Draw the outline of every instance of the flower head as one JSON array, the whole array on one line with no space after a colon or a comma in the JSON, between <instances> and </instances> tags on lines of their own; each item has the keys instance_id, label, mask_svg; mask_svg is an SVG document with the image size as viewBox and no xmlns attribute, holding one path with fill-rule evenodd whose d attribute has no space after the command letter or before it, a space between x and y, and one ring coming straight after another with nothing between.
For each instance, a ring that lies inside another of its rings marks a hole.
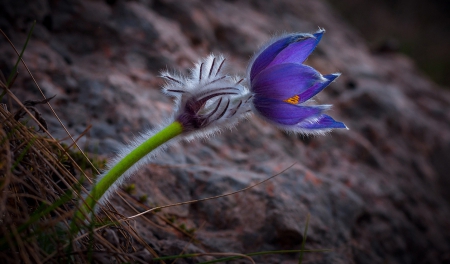
<instances>
[{"instance_id":1,"label":"flower head","mask_svg":"<svg viewBox=\"0 0 450 264\"><path fill-rule=\"evenodd\" d=\"M85 219L85 213L91 213L97 203L103 204L114 190L128 177L149 161L168 144L172 144L179 139L189 139L196 136L204 136L215 132L223 127L235 125L240 118L244 117L252 110L273 124L290 131L309 133L323 133L335 128L347 128L344 124L336 121L323 113L330 105L310 105L310 99L337 78L339 74L322 75L311 67L302 64L318 43L324 31L320 30L314 34L288 34L274 39L254 56L248 68L246 82L250 88L250 92L242 83L244 79L231 77L223 73L225 58L211 55L205 59L199 61L191 71L191 76L185 77L164 72L161 76L168 81L162 90L167 94L175 97L175 111L169 123L158 132L150 130L140 135L127 146L121 149L116 157L107 165L108 169L101 174L82 207L76 211L71 227L74 231L78 230L76 223Z\"/></svg>"},{"instance_id":2,"label":"flower head","mask_svg":"<svg viewBox=\"0 0 450 264\"><path fill-rule=\"evenodd\" d=\"M285 130L310 134L321 134L335 128L347 128L342 122L338 122L323 112L331 107L331 105L311 105L311 98L321 91L338 77L339 73L330 74L324 76L313 68L303 63L319 42L325 30L320 30L314 34L294 33L275 38L254 55L247 70L247 81L253 96L252 103L254 112L268 121Z\"/></svg>"},{"instance_id":3,"label":"flower head","mask_svg":"<svg viewBox=\"0 0 450 264\"><path fill-rule=\"evenodd\" d=\"M251 95L248 89L241 84L243 78L232 77L223 73L225 60L222 56L215 56L211 55L205 59L199 61L191 71L190 77L184 77L171 74L167 72L163 72L161 76L167 80L167 84L163 87L163 91L167 94L175 97L175 110L173 119L181 123L183 127L183 133L186 135L202 135L212 133L223 127L232 126L236 124L238 120L251 111L251 107L249 101Z\"/></svg>"}]
</instances>

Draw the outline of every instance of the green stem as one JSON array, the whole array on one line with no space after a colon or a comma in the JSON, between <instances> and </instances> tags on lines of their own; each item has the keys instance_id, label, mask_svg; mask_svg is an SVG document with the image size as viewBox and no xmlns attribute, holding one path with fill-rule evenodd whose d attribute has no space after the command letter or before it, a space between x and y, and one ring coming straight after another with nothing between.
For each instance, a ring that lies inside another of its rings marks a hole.
<instances>
[{"instance_id":1,"label":"green stem","mask_svg":"<svg viewBox=\"0 0 450 264\"><path fill-rule=\"evenodd\" d=\"M103 176L101 180L94 185L89 195L86 199L84 204L75 214L72 223L72 228L79 229L75 227L77 221L82 221L85 219L85 215L89 215L94 209L96 203L117 180L129 169L137 162L155 149L183 132L183 126L177 121L175 121L137 147L133 150L115 165Z\"/></svg>"}]
</instances>

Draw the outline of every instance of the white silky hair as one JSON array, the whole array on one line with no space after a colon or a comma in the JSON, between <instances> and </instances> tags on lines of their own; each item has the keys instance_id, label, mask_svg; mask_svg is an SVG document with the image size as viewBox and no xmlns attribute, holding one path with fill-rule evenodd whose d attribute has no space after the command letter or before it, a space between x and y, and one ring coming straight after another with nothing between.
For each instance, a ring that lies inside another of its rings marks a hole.
<instances>
[{"instance_id":1,"label":"white silky hair","mask_svg":"<svg viewBox=\"0 0 450 264\"><path fill-rule=\"evenodd\" d=\"M317 124L320 120L319 116L312 116L303 120L295 125L284 125L273 121L260 114L253 104L251 103L252 112L259 117L265 121L288 133L297 134L301 134L305 136L312 135L312 136L319 135L324 135L335 129L333 128L317 128L311 129L303 127L304 125ZM302 36L305 38L315 38L314 34L320 33L324 33L325 29L319 27L318 31L314 33L284 33L280 35L273 37L259 48L250 59L246 72L245 86L251 87L251 83L250 76L251 70L256 60L268 47L276 42L281 39L291 36ZM331 109L332 105L316 105L313 97L304 102L296 105L303 106L309 106L313 107L320 108L324 111ZM323 82L328 81L321 73L318 82ZM340 75L340 73L334 73L337 79Z\"/></svg>"},{"instance_id":2,"label":"white silky hair","mask_svg":"<svg viewBox=\"0 0 450 264\"><path fill-rule=\"evenodd\" d=\"M216 115L217 119L213 119L211 123L204 127L184 133L170 140L159 146L135 163L118 178L99 199L97 205L104 205L115 191L128 179L143 166L150 163L158 155L165 150L171 145L175 144L182 140L189 141L200 138L208 138L226 128L233 129L240 119L246 118L250 115L251 107L251 94L247 88L240 84L243 80L242 78L229 76L223 73L226 67L225 58L219 54L219 56L209 55L208 57L196 63L192 69L189 78L180 74L163 71L160 76L167 80L162 89L164 93L175 98L175 105L173 113L165 122L155 129L151 129L139 134L130 142L119 149L116 156L107 163L107 169L100 174L97 178L97 182L101 180L108 172L135 149L168 125L174 122L179 115L184 111L184 104L191 98L200 98L216 92L228 87L235 92L231 95L223 95L215 97L207 101L201 110L205 113L213 111L221 114L221 116ZM229 100L227 105L220 103L225 100ZM99 206L95 206L95 211L98 211Z\"/></svg>"},{"instance_id":3,"label":"white silky hair","mask_svg":"<svg viewBox=\"0 0 450 264\"><path fill-rule=\"evenodd\" d=\"M97 178L98 182L119 162L127 156L136 148L167 126L177 120L184 111L187 103L193 100L201 101L205 98L210 98L199 107L198 116L207 116L205 124L195 129L189 130L157 147L134 164L117 179L99 199L98 204L103 205L110 197L117 188L140 168L151 162L153 158L172 145L182 140L190 141L200 138L208 138L226 128L233 129L240 120L249 116L253 112L261 118L283 130L289 132L310 135L319 135L328 133L333 128L319 129L312 129L302 128L301 124L317 124L320 120L319 116L313 116L302 121L296 126L285 126L267 119L256 110L252 103L253 93L244 85L250 85L249 81L237 76L229 76L225 74L227 65L223 56L208 55L210 56L197 62L190 72L189 77L167 71L161 72L161 77L167 81L162 89L165 94L174 97L175 104L173 113L164 123L155 129L151 129L141 133L128 144L119 149L116 156L107 163L107 169ZM256 57L264 50L262 48L252 59L246 75L249 75L249 70ZM332 105L315 105L314 107L322 108L324 112ZM314 101L310 99L300 105L310 105ZM266 47L278 39L274 39L264 46ZM94 208L97 212L99 206Z\"/></svg>"},{"instance_id":4,"label":"white silky hair","mask_svg":"<svg viewBox=\"0 0 450 264\"><path fill-rule=\"evenodd\" d=\"M222 55L214 55L212 54L204 59L197 62L190 72L190 78L184 77L178 74L174 74L167 71L162 72L161 76L166 79L166 83L163 87L163 91L167 94L175 98L175 109L172 121L184 111L183 107L187 99L192 98L200 98L218 91L227 87L232 88L236 94L218 97L208 100L202 110L202 114L212 112L217 105L219 100L224 99L230 99L229 105L220 104L215 112L219 113L224 112L223 117L213 120L213 124L207 126L184 134L180 137L188 141L199 138L203 138L212 136L225 128L233 129L238 121L249 116L251 109L251 99L252 95L248 88L240 84L245 80L237 76L229 76L225 74L227 67L225 59ZM184 93L188 95L183 97Z\"/></svg>"},{"instance_id":5,"label":"white silky hair","mask_svg":"<svg viewBox=\"0 0 450 264\"><path fill-rule=\"evenodd\" d=\"M310 129L302 127L302 125L311 124L317 124L320 120L319 115L312 116L303 120L295 125L284 125L273 121L265 117L261 114L259 114L257 109L253 105L252 110L253 114L254 113L263 120L268 123L284 131L289 134L300 134L304 136L313 136L324 135L332 131L334 128ZM331 109L332 105L314 105L314 107L320 108L324 111ZM309 103L309 99L308 101L307 101L299 105L304 105L305 103Z\"/></svg>"},{"instance_id":6,"label":"white silky hair","mask_svg":"<svg viewBox=\"0 0 450 264\"><path fill-rule=\"evenodd\" d=\"M166 149L170 145L174 144L181 139L174 138L156 148L134 164L119 177L98 200L98 205L103 205L107 202L113 193L130 177L134 174L143 166L151 162L155 157ZM132 141L127 144L123 144L121 148L117 150L116 156L109 161L106 166L107 169L100 174L97 178L97 182L101 180L108 172L124 158L132 152L136 148L141 145L147 140L153 136L166 126L170 124L170 119L163 123L165 124L160 126L156 129L150 129L142 133L135 137ZM98 206L94 207L98 211Z\"/></svg>"}]
</instances>

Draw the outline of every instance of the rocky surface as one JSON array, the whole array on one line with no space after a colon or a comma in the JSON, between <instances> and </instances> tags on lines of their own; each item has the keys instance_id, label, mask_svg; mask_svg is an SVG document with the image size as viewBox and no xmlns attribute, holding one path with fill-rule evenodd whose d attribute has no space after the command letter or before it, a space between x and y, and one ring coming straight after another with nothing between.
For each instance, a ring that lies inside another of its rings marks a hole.
<instances>
[{"instance_id":1,"label":"rocky surface","mask_svg":"<svg viewBox=\"0 0 450 264\"><path fill-rule=\"evenodd\" d=\"M23 44L32 20L38 21L24 58L46 96L58 95L51 102L61 120L75 137L92 124L88 134L79 141L86 150L109 157L118 146L143 129L153 127L170 114L172 102L158 90L163 82L157 77L160 69L173 68L185 74L195 60L210 53L223 53L228 59L231 73L244 73L247 61L255 50L274 33L289 31L313 32L320 26L327 30L319 46L307 62L323 73L342 72L342 76L318 97L317 101L335 104L331 115L347 124L350 130L334 132L326 136L312 137L288 135L254 117L211 139L180 144L170 149L132 178L137 187L137 196L148 194L148 205L161 205L222 194L240 189L263 180L295 163L293 167L266 184L233 196L164 210L158 213L195 230L197 242L191 243L189 238L152 216L138 219L135 224L141 235L161 255L174 255L183 252L248 252L300 248L307 213L311 214L307 245L309 249L332 248L331 252L306 254L307 263L450 263L450 212L449 208L450 132L450 93L438 87L421 74L408 58L392 53L371 54L363 41L325 2L316 0L248 1L177 1L171 0L113 1L24 1L10 0L0 2L0 28L8 34L18 48ZM22 100L36 100L42 98L24 69L20 68L20 73L12 90ZM3 37L0 43L0 68L6 76L11 70L16 58ZM259 263L297 263L297 254L263 256L255 259ZM66 135L48 108L40 106L53 135L62 138ZM114 198L113 202L126 216L133 213L123 201ZM193 263L180 259L177 263Z\"/></svg>"}]
</instances>

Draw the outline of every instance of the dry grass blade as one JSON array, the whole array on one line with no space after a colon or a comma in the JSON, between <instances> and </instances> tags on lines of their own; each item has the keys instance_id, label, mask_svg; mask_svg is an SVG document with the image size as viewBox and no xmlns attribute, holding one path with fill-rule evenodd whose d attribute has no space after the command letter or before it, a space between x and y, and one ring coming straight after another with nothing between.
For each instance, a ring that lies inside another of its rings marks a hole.
<instances>
[{"instance_id":1,"label":"dry grass blade","mask_svg":"<svg viewBox=\"0 0 450 264\"><path fill-rule=\"evenodd\" d=\"M46 221L58 218L60 223L65 223L64 219L60 219L62 213L72 210L73 204L69 201L65 203L46 215L42 214L38 219L34 219L33 215L44 207L48 207L57 202L71 187L77 184L73 182L67 182L68 178L75 179L68 169L71 165L62 163L59 156L54 153L55 146L50 142L15 120L12 114L0 106L0 118L1 122L0 131L0 153L3 166L0 167L1 197L0 215L3 227L1 231L0 238L0 246L3 250L0 253L0 258L9 262L17 261L15 254L11 254L10 250L18 249L21 261L31 263L40 263L45 253L38 250L40 237L47 233L55 231L56 226L47 226ZM63 175L70 175L70 177L65 177L63 182L59 178ZM58 249L57 244L48 243L48 245Z\"/></svg>"},{"instance_id":2,"label":"dry grass blade","mask_svg":"<svg viewBox=\"0 0 450 264\"><path fill-rule=\"evenodd\" d=\"M74 211L83 199L80 193L86 191L79 178L91 180L87 175L99 174L97 169L82 150L79 151L89 165L84 169L72 157L77 153L63 147L48 131L44 120L33 106L44 103L48 105L75 145L77 144L62 123L49 103L50 98L45 97L25 63L19 55L19 57L44 98L43 100L23 102L19 100L11 90L3 75L0 76L0 89L9 101L13 100L20 108L15 110L16 116L7 109L6 105L0 103L0 258L2 263L89 263L103 259L119 263L149 263L148 246L127 221L119 228L102 228L103 230L115 232L120 239L118 243L114 243L102 232L94 231L96 226L107 226L119 222L114 208L105 212L104 218L93 219L89 225L88 237L75 241L76 234L71 233L69 226ZM35 122L46 135L39 134L35 128L27 126L25 121L18 120L26 115ZM8 38L1 31L18 55L18 53ZM17 75L13 74L10 82L11 84Z\"/></svg>"},{"instance_id":3,"label":"dry grass blade","mask_svg":"<svg viewBox=\"0 0 450 264\"><path fill-rule=\"evenodd\" d=\"M195 200L188 201L177 203L161 206L155 207L135 215L126 218L129 220L156 210L177 206L195 203L220 198L233 195L238 193L243 192L262 184L280 175L295 165L297 163L295 163L278 173L262 181L247 187L237 191L221 195L206 198Z\"/></svg>"},{"instance_id":4,"label":"dry grass blade","mask_svg":"<svg viewBox=\"0 0 450 264\"><path fill-rule=\"evenodd\" d=\"M67 134L71 139L78 149L84 156L86 158L87 162L91 162L90 161L86 155L73 138L70 133L56 113L51 105L48 101L46 102L52 112L57 119L61 126ZM47 98L38 84L35 79L28 67L24 61L22 57L20 59L34 83L45 100L49 99ZM13 44L4 32L0 29L0 32L10 44L11 46L19 57L21 56ZM40 128L44 131L51 137L53 138L49 132L41 125L40 124ZM20 104L23 110L25 108L23 104L18 100L15 101ZM5 87L4 89L8 92L9 91L9 87ZM89 164L93 167L94 167L93 164ZM31 115L28 110L27 113ZM37 119L35 121L39 123ZM98 170L96 174L99 174Z\"/></svg>"},{"instance_id":5,"label":"dry grass blade","mask_svg":"<svg viewBox=\"0 0 450 264\"><path fill-rule=\"evenodd\" d=\"M197 255L201 256L233 256L238 256L244 258L248 260L253 264L256 264L252 258L244 254L236 253L204 253L200 254Z\"/></svg>"},{"instance_id":6,"label":"dry grass blade","mask_svg":"<svg viewBox=\"0 0 450 264\"><path fill-rule=\"evenodd\" d=\"M123 223L120 229L114 229L120 238L120 243L113 243L104 237L104 233L92 231L89 236L76 243L71 243L75 236L71 234L68 228L74 209L81 197L77 196L77 189L80 184L77 178L81 174L70 161L64 152L59 150L59 142L43 137L32 129L15 120L12 113L0 106L0 220L2 224L0 230L0 258L3 263L46 263L58 260L65 262L72 261L76 263L87 263L91 260L86 256L86 252L114 252L110 259L120 263L127 262L139 262L142 256L149 258L139 248L148 247L127 222ZM113 208L106 214L107 223L117 223L118 219ZM101 219L96 219L95 225L105 226L106 222ZM95 253L94 257L104 257L103 253Z\"/></svg>"}]
</instances>

